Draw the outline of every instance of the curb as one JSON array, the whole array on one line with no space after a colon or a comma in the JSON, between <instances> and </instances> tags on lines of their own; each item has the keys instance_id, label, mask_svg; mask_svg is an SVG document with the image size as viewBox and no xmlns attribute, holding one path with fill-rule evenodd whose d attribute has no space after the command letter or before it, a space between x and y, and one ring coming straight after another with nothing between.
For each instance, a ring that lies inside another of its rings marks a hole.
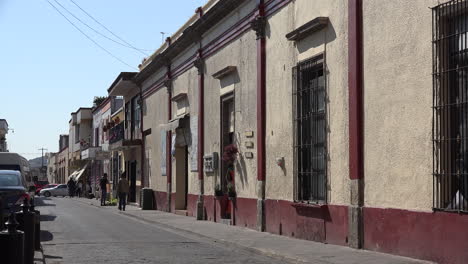
<instances>
[{"instance_id":1,"label":"curb","mask_svg":"<svg viewBox=\"0 0 468 264\"><path fill-rule=\"evenodd\" d=\"M143 217L135 215L126 211L116 211L115 214L119 214L145 222L151 224L156 224L161 226L167 229L174 230L179 232L188 234L219 243L227 247L234 246L238 248L252 253L259 254L276 259L277 260L286 262L291 263L310 263L302 259L286 256L270 251L250 247L237 243L226 240L221 239L216 239L212 237L199 233L185 229L180 228L170 225L156 221L147 219ZM77 200L78 202L98 208L109 208L105 206L99 206L92 203L88 203L84 201ZM219 224L217 223L213 222L213 224Z\"/></svg>"},{"instance_id":2,"label":"curb","mask_svg":"<svg viewBox=\"0 0 468 264\"><path fill-rule=\"evenodd\" d=\"M40 250L36 250L34 256L34 264L38 264L40 263L44 264L46 263L45 258L44 252L43 250L42 243L41 246Z\"/></svg>"},{"instance_id":3,"label":"curb","mask_svg":"<svg viewBox=\"0 0 468 264\"><path fill-rule=\"evenodd\" d=\"M234 246L238 248L252 253L259 254L269 257L274 258L278 260L283 261L290 263L310 263L302 259L286 256L270 251L257 248L248 247L238 243L229 241L228 240L218 239L199 233L185 229L180 228L153 220L149 220L143 217L138 216L130 213L124 212L118 212L118 213L129 217L134 218L147 223L153 224L157 224L169 229L175 230L183 233L187 233L201 238L210 240L214 240L214 242L223 244L225 246ZM219 224L214 222L213 222L213 224Z\"/></svg>"}]
</instances>

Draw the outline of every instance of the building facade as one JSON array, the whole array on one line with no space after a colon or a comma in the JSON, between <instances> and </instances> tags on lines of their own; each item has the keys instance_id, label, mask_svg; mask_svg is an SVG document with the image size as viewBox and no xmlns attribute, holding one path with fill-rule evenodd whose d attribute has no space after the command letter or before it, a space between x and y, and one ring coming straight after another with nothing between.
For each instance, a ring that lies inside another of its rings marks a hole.
<instances>
[{"instance_id":1,"label":"building facade","mask_svg":"<svg viewBox=\"0 0 468 264\"><path fill-rule=\"evenodd\" d=\"M152 188L154 209L161 210L292 237L383 252L445 263L465 263L468 258L468 214L467 101L466 68L468 5L466 1L428 0L413 1L329 0L211 0L201 8L151 56L143 61L138 72L121 72L108 89L109 98L93 109L81 108L71 116L69 146L61 145L57 158L57 183L62 182L88 158L92 163L91 178L96 186L99 177L107 173L112 184L125 172L130 183L129 201L139 203L141 188Z\"/></svg>"},{"instance_id":2,"label":"building facade","mask_svg":"<svg viewBox=\"0 0 468 264\"><path fill-rule=\"evenodd\" d=\"M60 135L59 140L59 150L56 155L55 162L56 160L56 178L51 182L53 183L62 184L67 182L69 174L68 166L69 160L69 135Z\"/></svg>"},{"instance_id":3,"label":"building facade","mask_svg":"<svg viewBox=\"0 0 468 264\"><path fill-rule=\"evenodd\" d=\"M0 152L8 152L8 149L6 139L6 134L8 134L8 124L6 120L4 119L0 119Z\"/></svg>"},{"instance_id":4,"label":"building facade","mask_svg":"<svg viewBox=\"0 0 468 264\"><path fill-rule=\"evenodd\" d=\"M126 175L129 182L130 188L128 196L128 201L132 203L139 203L140 197L140 191L144 183L144 179L142 178L143 164L142 160L144 148L142 141L142 118L141 95L140 90L131 80L137 73L122 72L116 79L108 90L109 96L118 96L123 97L123 111L124 119L117 125L121 127L114 130L123 130L123 138L114 142L112 148L115 150L122 151L124 158L124 164L122 165L123 171Z\"/></svg>"},{"instance_id":5,"label":"building facade","mask_svg":"<svg viewBox=\"0 0 468 264\"><path fill-rule=\"evenodd\" d=\"M79 180L85 182L83 183L89 182L89 178L90 170L88 166L88 160L82 158L82 151L88 149L92 144L92 131L93 127L92 118L92 108L81 107L75 112L71 113L71 118L69 122L69 149L68 147L69 157L68 163L69 177L72 175L75 181Z\"/></svg>"},{"instance_id":6,"label":"building facade","mask_svg":"<svg viewBox=\"0 0 468 264\"><path fill-rule=\"evenodd\" d=\"M53 153L51 152L46 154L47 158L47 181L50 183L54 183L56 182L57 174L57 153Z\"/></svg>"},{"instance_id":7,"label":"building facade","mask_svg":"<svg viewBox=\"0 0 468 264\"><path fill-rule=\"evenodd\" d=\"M222 222L293 237L378 251L446 263L464 263L467 258L468 218L466 164L465 109L466 94L464 58L466 50L466 1L407 1L333 0L327 1L291 0L247 1L222 0L211 1L197 10L195 15L159 49L141 65L139 73L121 73L108 90L110 95L119 95L125 98L124 138L121 142L127 170L137 193L140 186L153 188L155 208L217 222Z\"/></svg>"}]
</instances>

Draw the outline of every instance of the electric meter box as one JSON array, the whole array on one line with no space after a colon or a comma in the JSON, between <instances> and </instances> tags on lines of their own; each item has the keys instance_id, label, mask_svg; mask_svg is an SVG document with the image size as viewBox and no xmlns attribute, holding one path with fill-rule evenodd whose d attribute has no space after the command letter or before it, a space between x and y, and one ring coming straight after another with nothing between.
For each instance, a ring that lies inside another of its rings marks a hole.
<instances>
[{"instance_id":1,"label":"electric meter box","mask_svg":"<svg viewBox=\"0 0 468 264\"><path fill-rule=\"evenodd\" d=\"M211 173L215 172L216 169L217 171L218 165L218 153L216 152L212 152L214 153L204 155L204 171L207 173Z\"/></svg>"}]
</instances>

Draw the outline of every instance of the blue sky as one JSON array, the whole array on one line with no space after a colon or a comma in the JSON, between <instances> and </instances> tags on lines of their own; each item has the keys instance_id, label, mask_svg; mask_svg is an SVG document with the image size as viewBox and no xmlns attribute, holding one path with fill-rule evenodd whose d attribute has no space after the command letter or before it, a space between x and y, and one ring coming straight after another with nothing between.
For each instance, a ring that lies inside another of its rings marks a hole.
<instances>
[{"instance_id":1,"label":"blue sky","mask_svg":"<svg viewBox=\"0 0 468 264\"><path fill-rule=\"evenodd\" d=\"M135 70L112 57L95 45L72 26L45 0L0 0L0 79L0 117L7 120L14 133L10 132L7 136L10 151L20 153L28 158L40 156L39 148L43 147L52 152L57 152L59 134L68 133L68 122L71 113L81 106L91 106L93 97L106 95L107 89L120 72ZM98 0L72 0L121 38L138 48L150 50L149 54L161 45L161 32L173 33L193 14L196 8L207 0ZM144 55L132 49L121 46L97 34L79 22L59 6L56 1L89 25L109 37L121 42L96 23L69 0L49 0L86 33L102 46L121 59L135 68L143 60Z\"/></svg>"}]
</instances>

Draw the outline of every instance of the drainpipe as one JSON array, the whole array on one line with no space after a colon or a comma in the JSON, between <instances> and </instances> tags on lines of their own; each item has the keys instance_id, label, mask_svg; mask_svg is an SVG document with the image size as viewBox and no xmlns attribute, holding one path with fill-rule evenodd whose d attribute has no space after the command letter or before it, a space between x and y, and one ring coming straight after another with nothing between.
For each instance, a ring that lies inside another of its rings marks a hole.
<instances>
[{"instance_id":1,"label":"drainpipe","mask_svg":"<svg viewBox=\"0 0 468 264\"><path fill-rule=\"evenodd\" d=\"M167 186L167 212L171 212L172 185L172 157L171 153L172 139L172 131L168 130L166 134L166 164ZM172 90L171 71L171 67L169 64L167 67L167 74L165 82L165 85L167 89L168 99L167 97L168 110L167 108L168 114L168 123L172 117Z\"/></svg>"},{"instance_id":2,"label":"drainpipe","mask_svg":"<svg viewBox=\"0 0 468 264\"><path fill-rule=\"evenodd\" d=\"M144 170L145 160L145 137L143 132L144 130L143 124L144 126L143 117L143 104L142 87L141 85L137 85L139 87L139 91L140 111L140 131L142 139L141 154L141 184L142 188L147 187L146 185L145 187L146 182ZM141 207L141 203L140 201L140 205Z\"/></svg>"},{"instance_id":3,"label":"drainpipe","mask_svg":"<svg viewBox=\"0 0 468 264\"><path fill-rule=\"evenodd\" d=\"M265 231L265 219L264 211L265 189L265 128L266 114L265 110L266 80L266 46L265 27L266 23L265 12L265 5L264 0L257 0L258 9L256 18L251 23L252 28L256 32L257 40L257 157L257 198L258 196L257 205L257 229L260 231Z\"/></svg>"},{"instance_id":4,"label":"drainpipe","mask_svg":"<svg viewBox=\"0 0 468 264\"><path fill-rule=\"evenodd\" d=\"M362 34L362 0L348 0L348 64L349 114L349 176L351 181L350 190L350 206L348 210L348 243L350 247L357 248L361 248L363 244L363 212L362 212L364 197L364 158L363 153L364 139L363 134L364 130L363 119L363 68L362 53L363 49Z\"/></svg>"},{"instance_id":5,"label":"drainpipe","mask_svg":"<svg viewBox=\"0 0 468 264\"><path fill-rule=\"evenodd\" d=\"M204 220L204 212L203 208L204 204L204 174L203 165L204 143L204 63L201 48L198 52L198 57L194 64L198 71L198 86L199 90L198 115L198 155L197 159L198 159L197 165L200 193L198 197L197 204L196 220ZM200 45L201 47L201 40Z\"/></svg>"}]
</instances>

